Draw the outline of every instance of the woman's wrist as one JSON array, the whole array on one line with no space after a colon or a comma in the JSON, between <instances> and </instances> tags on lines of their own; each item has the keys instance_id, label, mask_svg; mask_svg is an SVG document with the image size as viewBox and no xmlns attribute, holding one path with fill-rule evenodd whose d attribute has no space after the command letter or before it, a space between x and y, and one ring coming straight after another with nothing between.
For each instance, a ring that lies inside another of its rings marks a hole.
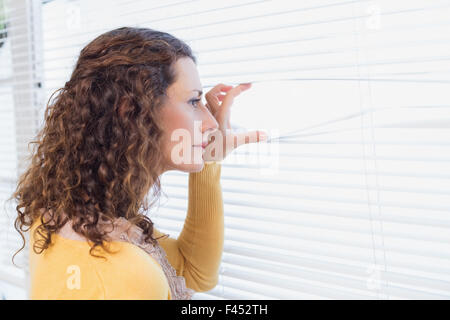
<instances>
[{"instance_id":1,"label":"woman's wrist","mask_svg":"<svg viewBox=\"0 0 450 320\"><path fill-rule=\"evenodd\" d=\"M203 185L206 184L216 183L216 181L220 180L221 165L220 161L207 161L209 162L204 161L204 165L201 171L197 172L191 172L190 175L191 179L193 179L191 182L195 181L196 185L198 183Z\"/></svg>"},{"instance_id":2,"label":"woman's wrist","mask_svg":"<svg viewBox=\"0 0 450 320\"><path fill-rule=\"evenodd\" d=\"M204 164L206 165L217 164L221 164L221 161L213 161L215 160L208 161L204 160Z\"/></svg>"}]
</instances>

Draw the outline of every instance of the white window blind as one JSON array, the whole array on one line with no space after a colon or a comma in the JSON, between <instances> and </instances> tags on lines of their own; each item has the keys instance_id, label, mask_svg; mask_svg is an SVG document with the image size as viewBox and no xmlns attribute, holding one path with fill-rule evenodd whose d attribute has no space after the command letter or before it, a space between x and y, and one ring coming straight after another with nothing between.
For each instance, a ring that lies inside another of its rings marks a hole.
<instances>
[{"instance_id":1,"label":"white window blind","mask_svg":"<svg viewBox=\"0 0 450 320\"><path fill-rule=\"evenodd\" d=\"M1 206L0 223L0 299L26 299L28 295L28 245L15 257L15 267L11 261L12 256L22 245L22 239L14 228L14 220L16 216L15 201L7 202L15 188L18 175L26 168L28 163L26 159L29 155L28 142L37 133L38 123L38 109L43 103L43 93L40 84L41 67L42 59L39 47L41 43L39 25L34 19L40 17L40 2L32 0L0 0L0 130L0 202Z\"/></svg>"},{"instance_id":2,"label":"white window blind","mask_svg":"<svg viewBox=\"0 0 450 320\"><path fill-rule=\"evenodd\" d=\"M265 129L275 138L271 142L240 147L222 163L222 186L225 212L225 244L218 286L211 291L194 295L196 299L450 299L450 102L448 96L450 81L450 0L350 1L327 0L303 1L55 1L39 2L42 15L33 20L42 27L42 88L45 100L68 79L81 48L99 34L121 26L147 27L171 33L187 42L197 56L201 80L206 91L218 83L234 84L253 81L253 87L236 98L232 111L232 119L236 128ZM176 238L183 227L187 206L187 173L169 172L162 177L162 187L168 198L150 216L158 229ZM15 122L3 114L14 114L15 102L2 106L2 131ZM10 173L14 157L6 150L7 156L1 156L2 175ZM12 83L11 75L2 82L2 99L8 99L8 88ZM30 120L30 112L16 112L15 124ZM18 138L4 141L5 148L10 148ZM36 107L42 116L45 105Z\"/></svg>"}]
</instances>

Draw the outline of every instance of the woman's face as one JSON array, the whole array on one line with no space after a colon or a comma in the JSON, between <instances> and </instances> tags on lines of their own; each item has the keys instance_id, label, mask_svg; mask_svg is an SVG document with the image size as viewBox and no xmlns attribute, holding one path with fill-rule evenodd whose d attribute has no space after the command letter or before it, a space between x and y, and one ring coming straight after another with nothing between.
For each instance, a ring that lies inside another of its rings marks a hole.
<instances>
[{"instance_id":1,"label":"woman's face","mask_svg":"<svg viewBox=\"0 0 450 320\"><path fill-rule=\"evenodd\" d=\"M161 121L163 129L162 147L165 171L172 170L179 170L187 172L197 172L202 170L204 165L202 156L204 149L201 144L207 142L208 134L218 129L218 123L214 117L203 103L199 91L203 91L196 65L191 58L184 57L177 60L175 67L177 74L177 81L167 89L168 100L161 110Z\"/></svg>"}]
</instances>

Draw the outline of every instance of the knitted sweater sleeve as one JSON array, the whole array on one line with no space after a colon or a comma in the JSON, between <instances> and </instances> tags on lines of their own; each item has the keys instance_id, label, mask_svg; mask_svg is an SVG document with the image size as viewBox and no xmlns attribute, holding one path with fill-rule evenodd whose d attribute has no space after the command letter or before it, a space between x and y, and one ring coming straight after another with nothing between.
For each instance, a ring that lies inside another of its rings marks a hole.
<instances>
[{"instance_id":1,"label":"knitted sweater sleeve","mask_svg":"<svg viewBox=\"0 0 450 320\"><path fill-rule=\"evenodd\" d=\"M186 286L198 292L208 291L214 288L218 282L219 268L222 255L224 240L224 214L222 192L220 182L221 166L220 162L206 162L202 171L189 174L189 190L187 214L183 228L178 238L162 238L157 241L165 251L168 260L179 276L183 276L186 281ZM154 228L153 236L158 237L165 234Z\"/></svg>"}]
</instances>

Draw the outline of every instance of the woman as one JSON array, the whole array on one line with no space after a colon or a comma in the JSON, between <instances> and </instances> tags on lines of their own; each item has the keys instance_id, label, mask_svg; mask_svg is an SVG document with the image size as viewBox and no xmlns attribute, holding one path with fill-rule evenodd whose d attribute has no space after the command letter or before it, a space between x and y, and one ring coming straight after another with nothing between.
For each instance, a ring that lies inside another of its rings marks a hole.
<instances>
[{"instance_id":1,"label":"woman","mask_svg":"<svg viewBox=\"0 0 450 320\"><path fill-rule=\"evenodd\" d=\"M39 132L30 167L20 178L17 189L13 195L18 201L15 226L21 236L26 243L21 231L30 231L30 253L31 299L190 299L193 293L211 290L216 285L223 246L223 205L220 183L221 161L235 148L244 143L258 142L266 138L258 131L238 135L230 132L230 108L235 97L251 86L247 83L235 87L219 84L206 94L207 105L201 103L201 84L196 67L196 59L188 45L169 34L150 29L122 27L100 35L82 50L70 79L45 114L45 127ZM153 223L145 214L149 207L147 196L152 196L152 206L160 195L160 175L169 170L189 172L189 189L188 210L183 230L177 239L168 237L153 227Z\"/></svg>"}]
</instances>

